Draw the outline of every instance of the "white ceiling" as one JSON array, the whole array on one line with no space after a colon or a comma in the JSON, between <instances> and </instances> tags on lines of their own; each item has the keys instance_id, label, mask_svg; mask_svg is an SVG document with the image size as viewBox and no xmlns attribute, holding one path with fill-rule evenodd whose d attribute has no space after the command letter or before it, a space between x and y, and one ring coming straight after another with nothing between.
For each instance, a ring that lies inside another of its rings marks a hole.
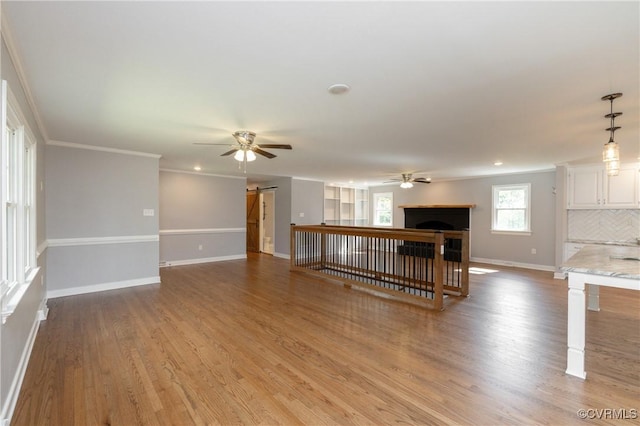
<instances>
[{"instance_id":1,"label":"white ceiling","mask_svg":"<svg viewBox=\"0 0 640 426\"><path fill-rule=\"evenodd\" d=\"M234 143L231 132L244 128L257 133L256 143L290 143L293 151L269 150L279 156L271 160L261 157L248 165L247 176L290 176L331 182L376 184L403 172L417 172L434 180L552 169L556 163L598 162L607 134L609 105L599 98L615 91L625 95L614 102L614 110L624 112L615 122L622 127L615 135L624 160L636 162L640 153L640 51L640 2L628 2L57 2L2 1L3 22L22 66L46 139L161 154L161 168L189 170L199 164L205 173L243 176L232 157L221 157L227 146L202 147L192 142ZM334 83L347 83L352 91L342 95L330 95L326 89Z\"/></svg>"}]
</instances>

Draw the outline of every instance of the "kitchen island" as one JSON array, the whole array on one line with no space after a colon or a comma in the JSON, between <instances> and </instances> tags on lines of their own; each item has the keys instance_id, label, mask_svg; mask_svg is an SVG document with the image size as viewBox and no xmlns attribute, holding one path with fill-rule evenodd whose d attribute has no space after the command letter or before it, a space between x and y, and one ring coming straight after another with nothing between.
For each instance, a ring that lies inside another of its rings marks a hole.
<instances>
[{"instance_id":1,"label":"kitchen island","mask_svg":"<svg viewBox=\"0 0 640 426\"><path fill-rule=\"evenodd\" d=\"M568 274L567 364L566 373L584 379L586 375L584 364L586 306L591 311L599 311L599 286L605 286L636 290L640 290L640 247L610 246L586 246L564 263L560 268Z\"/></svg>"}]
</instances>

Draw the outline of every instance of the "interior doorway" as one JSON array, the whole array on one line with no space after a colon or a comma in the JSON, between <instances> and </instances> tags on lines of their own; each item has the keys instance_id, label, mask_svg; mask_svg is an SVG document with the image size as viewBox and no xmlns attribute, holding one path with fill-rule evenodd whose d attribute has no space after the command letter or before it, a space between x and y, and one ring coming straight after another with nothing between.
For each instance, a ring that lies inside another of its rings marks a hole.
<instances>
[{"instance_id":1,"label":"interior doorway","mask_svg":"<svg viewBox=\"0 0 640 426\"><path fill-rule=\"evenodd\" d=\"M260 252L274 255L275 239L275 187L271 187L263 189L259 188L247 191L246 204L246 210L247 214L246 223L246 248L247 252Z\"/></svg>"},{"instance_id":2,"label":"interior doorway","mask_svg":"<svg viewBox=\"0 0 640 426\"><path fill-rule=\"evenodd\" d=\"M260 196L259 191L248 191L246 197L246 248L247 252L260 252L260 222L261 224L260 215Z\"/></svg>"},{"instance_id":3,"label":"interior doorway","mask_svg":"<svg viewBox=\"0 0 640 426\"><path fill-rule=\"evenodd\" d=\"M273 255L274 254L275 236L275 191L270 190L260 192L261 219L260 234L260 240L262 245L261 250L262 252Z\"/></svg>"}]
</instances>

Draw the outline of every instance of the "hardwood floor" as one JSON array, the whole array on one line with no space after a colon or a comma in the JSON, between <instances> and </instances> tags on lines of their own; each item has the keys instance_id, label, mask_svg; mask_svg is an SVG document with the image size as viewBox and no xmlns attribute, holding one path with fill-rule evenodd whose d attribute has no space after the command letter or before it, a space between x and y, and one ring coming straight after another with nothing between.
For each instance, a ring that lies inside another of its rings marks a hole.
<instances>
[{"instance_id":1,"label":"hardwood floor","mask_svg":"<svg viewBox=\"0 0 640 426\"><path fill-rule=\"evenodd\" d=\"M162 284L49 300L49 317L40 328L11 425L70 425L313 424L579 424L578 409L591 409L590 417L607 408L630 418L640 407L640 293L607 288L601 289L601 312L587 312L587 381L565 375L567 282L552 279L551 273L481 265L499 272L471 275L471 298L446 298L444 311L438 312L388 300L288 270L288 261L265 255L249 255L249 259L161 269ZM592 424L615 424L613 412L588 422ZM638 418L621 421L625 424L640 424Z\"/></svg>"}]
</instances>

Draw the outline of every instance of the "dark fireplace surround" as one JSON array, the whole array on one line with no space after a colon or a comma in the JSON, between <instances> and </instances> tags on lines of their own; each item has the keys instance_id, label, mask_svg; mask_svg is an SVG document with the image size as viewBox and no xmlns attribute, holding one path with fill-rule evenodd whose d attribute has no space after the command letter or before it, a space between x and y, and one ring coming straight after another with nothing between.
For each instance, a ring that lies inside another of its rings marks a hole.
<instances>
[{"instance_id":1,"label":"dark fireplace surround","mask_svg":"<svg viewBox=\"0 0 640 426\"><path fill-rule=\"evenodd\" d=\"M460 231L469 229L470 221L470 209L474 206L470 205L463 206L404 206L405 220L405 228L446 231L451 230ZM398 247L398 254L402 255L415 256L430 258L434 258L434 246L432 243L410 242L406 242ZM462 240L452 239L445 239L444 259L450 261L461 262Z\"/></svg>"}]
</instances>

